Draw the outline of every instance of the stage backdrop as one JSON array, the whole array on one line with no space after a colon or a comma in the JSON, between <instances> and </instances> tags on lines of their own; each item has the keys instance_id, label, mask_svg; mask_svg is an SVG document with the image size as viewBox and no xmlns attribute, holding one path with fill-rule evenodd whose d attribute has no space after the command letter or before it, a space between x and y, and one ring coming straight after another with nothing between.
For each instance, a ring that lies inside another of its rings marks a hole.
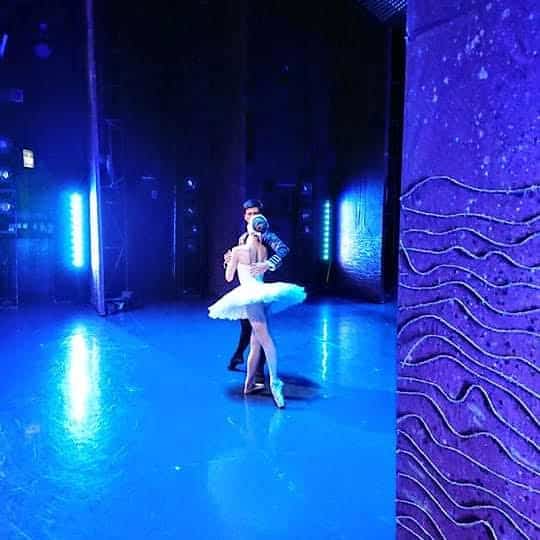
<instances>
[{"instance_id":1,"label":"stage backdrop","mask_svg":"<svg viewBox=\"0 0 540 540\"><path fill-rule=\"evenodd\" d=\"M537 1L411 0L408 7L408 37L404 156L400 238L398 458L397 519L400 538L496 539L540 538L540 149L540 8Z\"/></svg>"},{"instance_id":2,"label":"stage backdrop","mask_svg":"<svg viewBox=\"0 0 540 540\"><path fill-rule=\"evenodd\" d=\"M344 24L339 27L339 38L333 51L334 77L331 99L333 108L330 135L336 147L336 174L339 186L336 195L336 219L337 227L336 252L336 287L345 295L378 302L384 300L382 269L383 210L385 202L385 184L388 176L387 131L389 96L389 36L387 28L361 10L349 15Z\"/></svg>"}]
</instances>

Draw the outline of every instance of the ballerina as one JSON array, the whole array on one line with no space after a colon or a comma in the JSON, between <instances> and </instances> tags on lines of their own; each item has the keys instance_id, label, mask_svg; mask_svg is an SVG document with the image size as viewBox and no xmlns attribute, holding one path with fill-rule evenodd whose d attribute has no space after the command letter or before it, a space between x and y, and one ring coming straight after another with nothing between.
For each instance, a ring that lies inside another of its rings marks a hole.
<instances>
[{"instance_id":1,"label":"ballerina","mask_svg":"<svg viewBox=\"0 0 540 540\"><path fill-rule=\"evenodd\" d=\"M248 237L246 243L233 248L230 260L226 266L225 277L228 282L232 281L237 272L241 284L208 308L210 317L216 319L248 319L253 329L250 344L245 382L243 391L246 395L262 390L265 386L254 381L261 349L265 352L270 380L270 390L277 407L282 409L285 405L283 394L283 382L279 379L277 371L277 353L274 341L268 327L268 316L303 302L306 297L305 289L297 285L282 282L264 283L262 275L252 276L251 265L267 260L268 251L261 241L261 236L270 228L267 219L260 214L253 217L248 225Z\"/></svg>"}]
</instances>

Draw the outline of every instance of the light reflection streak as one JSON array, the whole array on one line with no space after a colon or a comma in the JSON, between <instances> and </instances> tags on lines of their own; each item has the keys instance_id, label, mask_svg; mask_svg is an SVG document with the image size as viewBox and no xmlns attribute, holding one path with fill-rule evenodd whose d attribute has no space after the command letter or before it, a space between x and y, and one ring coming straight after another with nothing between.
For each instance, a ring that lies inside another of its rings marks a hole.
<instances>
[{"instance_id":1,"label":"light reflection streak","mask_svg":"<svg viewBox=\"0 0 540 540\"><path fill-rule=\"evenodd\" d=\"M66 410L66 422L68 430L75 440L79 442L87 441L95 436L101 423L100 384L100 351L96 340L87 336L82 328L77 327L69 338L68 347L67 364L65 372L64 391L64 398Z\"/></svg>"},{"instance_id":2,"label":"light reflection streak","mask_svg":"<svg viewBox=\"0 0 540 540\"><path fill-rule=\"evenodd\" d=\"M322 381L326 381L328 376L329 343L329 323L328 310L327 306L322 307L321 322L321 377Z\"/></svg>"}]
</instances>

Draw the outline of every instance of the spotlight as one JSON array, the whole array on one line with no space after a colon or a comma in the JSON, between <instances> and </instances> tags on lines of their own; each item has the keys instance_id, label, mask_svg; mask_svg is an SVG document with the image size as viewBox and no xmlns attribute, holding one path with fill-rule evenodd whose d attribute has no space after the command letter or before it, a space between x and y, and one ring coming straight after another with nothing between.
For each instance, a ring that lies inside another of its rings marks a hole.
<instances>
[{"instance_id":1,"label":"spotlight","mask_svg":"<svg viewBox=\"0 0 540 540\"><path fill-rule=\"evenodd\" d=\"M196 191L198 186L197 187L197 183L195 179L191 177L187 177L185 180L185 187L186 191Z\"/></svg>"},{"instance_id":2,"label":"spotlight","mask_svg":"<svg viewBox=\"0 0 540 540\"><path fill-rule=\"evenodd\" d=\"M9 213L13 207L10 202L0 202L0 212L5 213Z\"/></svg>"},{"instance_id":3,"label":"spotlight","mask_svg":"<svg viewBox=\"0 0 540 540\"><path fill-rule=\"evenodd\" d=\"M0 180L7 180L9 179L11 175L8 169L0 169Z\"/></svg>"},{"instance_id":4,"label":"spotlight","mask_svg":"<svg viewBox=\"0 0 540 540\"><path fill-rule=\"evenodd\" d=\"M33 169L35 167L34 154L32 150L28 149L23 149L22 153L23 157L23 167L25 168L29 168Z\"/></svg>"}]
</instances>

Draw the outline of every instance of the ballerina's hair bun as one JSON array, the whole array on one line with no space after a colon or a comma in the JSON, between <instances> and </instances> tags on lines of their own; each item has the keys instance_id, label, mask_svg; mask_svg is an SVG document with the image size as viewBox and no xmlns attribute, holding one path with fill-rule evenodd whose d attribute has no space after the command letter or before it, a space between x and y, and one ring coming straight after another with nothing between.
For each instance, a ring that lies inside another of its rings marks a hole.
<instances>
[{"instance_id":1,"label":"ballerina's hair bun","mask_svg":"<svg viewBox=\"0 0 540 540\"><path fill-rule=\"evenodd\" d=\"M252 233L254 232L262 234L266 233L269 229L269 224L267 219L262 214L254 215L248 224L248 232Z\"/></svg>"}]
</instances>

